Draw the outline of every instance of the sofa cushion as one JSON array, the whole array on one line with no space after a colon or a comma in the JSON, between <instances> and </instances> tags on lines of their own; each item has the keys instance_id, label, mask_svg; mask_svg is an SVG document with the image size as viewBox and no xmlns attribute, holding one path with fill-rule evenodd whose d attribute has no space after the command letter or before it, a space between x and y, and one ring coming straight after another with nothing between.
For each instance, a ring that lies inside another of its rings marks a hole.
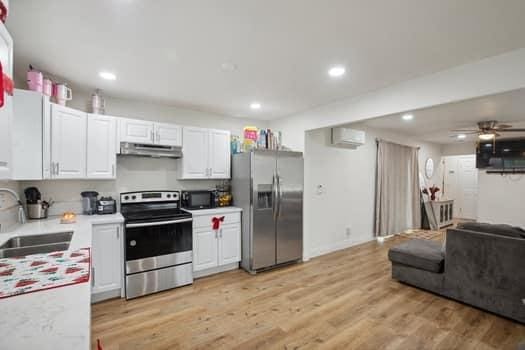
<instances>
[{"instance_id":1,"label":"sofa cushion","mask_svg":"<svg viewBox=\"0 0 525 350\"><path fill-rule=\"evenodd\" d=\"M487 233L504 236L518 238L525 238L525 230L519 227L515 227L510 225L504 224L492 224L486 223L468 222L463 223L459 223L457 226L458 229Z\"/></svg>"},{"instance_id":2,"label":"sofa cushion","mask_svg":"<svg viewBox=\"0 0 525 350\"><path fill-rule=\"evenodd\" d=\"M444 262L444 254L441 247L441 242L422 239L413 239L397 246L390 248L388 255L392 262L401 264L432 272L440 273L443 272Z\"/></svg>"}]
</instances>

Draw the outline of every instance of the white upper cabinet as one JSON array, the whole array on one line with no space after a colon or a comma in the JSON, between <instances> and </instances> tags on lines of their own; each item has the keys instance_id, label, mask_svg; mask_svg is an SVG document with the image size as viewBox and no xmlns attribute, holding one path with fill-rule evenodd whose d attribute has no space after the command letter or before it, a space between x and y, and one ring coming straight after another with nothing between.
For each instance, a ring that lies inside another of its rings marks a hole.
<instances>
[{"instance_id":1,"label":"white upper cabinet","mask_svg":"<svg viewBox=\"0 0 525 350\"><path fill-rule=\"evenodd\" d=\"M223 179L230 178L230 164L231 160L230 149L230 132L222 130L209 130L209 177L212 178Z\"/></svg>"},{"instance_id":2,"label":"white upper cabinet","mask_svg":"<svg viewBox=\"0 0 525 350\"><path fill-rule=\"evenodd\" d=\"M152 122L140 120L124 118L120 118L120 141L125 142L145 144L155 144L154 123Z\"/></svg>"},{"instance_id":3,"label":"white upper cabinet","mask_svg":"<svg viewBox=\"0 0 525 350\"><path fill-rule=\"evenodd\" d=\"M182 173L180 178L187 179L203 179L208 178L208 163L209 141L209 134L208 129L197 128L193 127L183 127L183 156L181 166Z\"/></svg>"},{"instance_id":4,"label":"white upper cabinet","mask_svg":"<svg viewBox=\"0 0 525 350\"><path fill-rule=\"evenodd\" d=\"M86 152L87 114L83 112L56 104L51 104L51 166L52 178L61 179L65 179L84 178L86 174Z\"/></svg>"},{"instance_id":5,"label":"white upper cabinet","mask_svg":"<svg viewBox=\"0 0 525 350\"><path fill-rule=\"evenodd\" d=\"M231 159L230 146L230 131L208 129L192 127L183 127L182 149L183 155L179 162L179 179L225 179L230 178L230 163Z\"/></svg>"},{"instance_id":6,"label":"white upper cabinet","mask_svg":"<svg viewBox=\"0 0 525 350\"><path fill-rule=\"evenodd\" d=\"M110 179L116 177L116 152L115 148L116 126L116 122L115 118L107 116L90 114L87 121L87 178Z\"/></svg>"},{"instance_id":7,"label":"white upper cabinet","mask_svg":"<svg viewBox=\"0 0 525 350\"><path fill-rule=\"evenodd\" d=\"M12 98L7 93L3 92L4 104L0 109L0 179L8 179L11 177L12 167L11 162L12 158L11 153L11 132L12 110ZM0 22L0 62L2 66L4 74L13 79L13 41L4 24Z\"/></svg>"},{"instance_id":8,"label":"white upper cabinet","mask_svg":"<svg viewBox=\"0 0 525 350\"><path fill-rule=\"evenodd\" d=\"M160 145L173 146L182 146L182 129L179 125L164 123L154 123L155 135L155 143Z\"/></svg>"}]
</instances>

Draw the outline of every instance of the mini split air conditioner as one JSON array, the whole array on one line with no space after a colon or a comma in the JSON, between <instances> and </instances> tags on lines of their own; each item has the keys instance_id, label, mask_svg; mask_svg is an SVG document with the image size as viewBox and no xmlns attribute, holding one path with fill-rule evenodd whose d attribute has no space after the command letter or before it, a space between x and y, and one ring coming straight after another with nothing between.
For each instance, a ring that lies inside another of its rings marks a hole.
<instances>
[{"instance_id":1,"label":"mini split air conditioner","mask_svg":"<svg viewBox=\"0 0 525 350\"><path fill-rule=\"evenodd\" d=\"M332 135L332 145L354 149L365 144L365 132L363 131L346 128L340 127L331 129Z\"/></svg>"}]
</instances>

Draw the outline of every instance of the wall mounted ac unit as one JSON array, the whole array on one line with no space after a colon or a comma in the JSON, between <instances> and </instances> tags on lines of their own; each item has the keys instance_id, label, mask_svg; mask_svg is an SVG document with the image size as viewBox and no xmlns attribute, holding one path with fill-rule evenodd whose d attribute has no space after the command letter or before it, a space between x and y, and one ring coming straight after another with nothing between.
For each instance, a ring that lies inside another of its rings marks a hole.
<instances>
[{"instance_id":1,"label":"wall mounted ac unit","mask_svg":"<svg viewBox=\"0 0 525 350\"><path fill-rule=\"evenodd\" d=\"M365 144L365 132L363 131L346 128L340 127L331 129L332 135L332 145L336 146L340 146L348 148L354 149Z\"/></svg>"}]
</instances>

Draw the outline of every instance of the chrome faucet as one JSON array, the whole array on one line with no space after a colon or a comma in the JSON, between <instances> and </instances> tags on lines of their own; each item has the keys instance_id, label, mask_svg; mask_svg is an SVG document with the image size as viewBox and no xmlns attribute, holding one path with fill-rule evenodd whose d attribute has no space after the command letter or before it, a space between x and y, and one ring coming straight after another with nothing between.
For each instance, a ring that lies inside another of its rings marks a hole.
<instances>
[{"instance_id":1,"label":"chrome faucet","mask_svg":"<svg viewBox=\"0 0 525 350\"><path fill-rule=\"evenodd\" d=\"M18 222L22 224L26 223L26 215L24 210L23 205L18 194L14 191L8 188L0 188L0 192L5 192L10 194L14 197L18 204Z\"/></svg>"}]
</instances>

